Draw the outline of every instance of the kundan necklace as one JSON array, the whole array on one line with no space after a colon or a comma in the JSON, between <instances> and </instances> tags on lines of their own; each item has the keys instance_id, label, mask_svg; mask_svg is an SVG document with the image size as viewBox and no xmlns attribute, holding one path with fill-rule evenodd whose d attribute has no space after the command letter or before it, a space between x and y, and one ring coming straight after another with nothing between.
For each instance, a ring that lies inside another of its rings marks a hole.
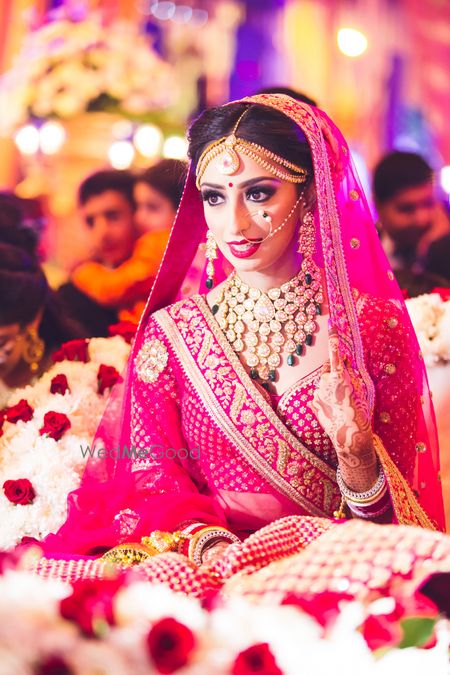
<instances>
[{"instance_id":1,"label":"kundan necklace","mask_svg":"<svg viewBox=\"0 0 450 675\"><path fill-rule=\"evenodd\" d=\"M324 300L319 278L319 270L316 268L306 272L302 270L288 282L264 292L245 284L234 271L222 289L221 295L212 309L220 327L236 352L246 351L245 359L252 379L259 379L266 388L276 380L276 370L281 364L284 355L289 366L295 366L295 357L303 354L305 345L311 346L314 333L318 327L315 317L321 314L321 304Z\"/></svg>"}]
</instances>

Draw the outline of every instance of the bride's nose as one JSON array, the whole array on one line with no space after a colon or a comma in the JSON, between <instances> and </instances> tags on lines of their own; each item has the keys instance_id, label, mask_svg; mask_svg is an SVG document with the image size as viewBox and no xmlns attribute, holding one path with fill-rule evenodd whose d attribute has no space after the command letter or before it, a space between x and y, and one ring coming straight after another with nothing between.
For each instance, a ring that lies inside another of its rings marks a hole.
<instances>
[{"instance_id":1,"label":"bride's nose","mask_svg":"<svg viewBox=\"0 0 450 675\"><path fill-rule=\"evenodd\" d=\"M246 230L251 226L251 220L249 216L248 211L243 204L238 201L235 205L230 215L230 219L229 223L228 230L231 235L237 235Z\"/></svg>"}]
</instances>

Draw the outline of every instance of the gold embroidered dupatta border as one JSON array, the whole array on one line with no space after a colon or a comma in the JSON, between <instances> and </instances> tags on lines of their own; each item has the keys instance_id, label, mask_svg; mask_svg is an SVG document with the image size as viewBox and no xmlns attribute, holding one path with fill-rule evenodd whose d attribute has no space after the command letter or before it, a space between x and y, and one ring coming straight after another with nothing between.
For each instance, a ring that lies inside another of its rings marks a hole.
<instances>
[{"instance_id":1,"label":"gold embroidered dupatta border","mask_svg":"<svg viewBox=\"0 0 450 675\"><path fill-rule=\"evenodd\" d=\"M374 443L376 452L381 465L385 474L391 499L393 509L398 524L412 525L434 530L438 529L425 512L420 505L408 483L390 457L381 440L375 433L374 436Z\"/></svg>"},{"instance_id":2,"label":"gold embroidered dupatta border","mask_svg":"<svg viewBox=\"0 0 450 675\"><path fill-rule=\"evenodd\" d=\"M188 300L158 311L153 316L165 333L182 367L212 419L249 464L270 484L278 491L303 508L306 514L329 517L339 503L340 495L336 482L334 469L306 448L285 426L258 390L211 314L209 307L201 296L197 295ZM224 379L228 388L233 387L228 413L224 406L223 385ZM289 476L288 469L294 462L300 472L297 478ZM181 323L185 323L186 334L198 338L188 345L183 334ZM189 317L177 322L176 313L182 307ZM220 365L214 369L207 365L211 357L219 360ZM201 324L197 321L200 313L203 320ZM192 302L191 308L185 305Z\"/></svg>"}]
</instances>

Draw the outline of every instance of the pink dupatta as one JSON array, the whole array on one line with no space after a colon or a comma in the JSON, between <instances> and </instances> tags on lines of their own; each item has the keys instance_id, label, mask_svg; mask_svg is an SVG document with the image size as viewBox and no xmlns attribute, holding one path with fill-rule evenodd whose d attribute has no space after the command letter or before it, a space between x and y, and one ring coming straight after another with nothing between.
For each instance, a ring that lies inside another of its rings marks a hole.
<instances>
[{"instance_id":1,"label":"pink dupatta","mask_svg":"<svg viewBox=\"0 0 450 675\"><path fill-rule=\"evenodd\" d=\"M442 495L438 474L439 462L436 428L425 369L414 332L401 294L381 246L346 143L340 132L324 112L283 95L267 95L248 97L240 102L272 107L288 116L298 125L308 141L312 153L317 203L315 218L317 237L316 261L325 271L331 318L338 331L341 350L361 376L372 410L389 416L397 411L414 416L416 423L405 433L399 424L376 440L378 453L388 479L396 522L432 526L422 508L441 530L444 526ZM134 532L136 512L142 520L142 535L154 529L174 529L184 518L184 514L204 522L224 524L224 515L215 501L197 490L190 477L178 467L162 462L159 471L166 472L167 492L152 490L148 476L137 486L131 460L90 459L80 488L69 495L67 520L57 535L50 535L44 543L47 550L58 551L94 552L95 545L107 548L127 538L127 513L129 520L129 532ZM191 166L180 206L159 271L136 335L124 384L115 389L95 439L106 447L130 447L133 422L131 412L136 405L148 408L155 402L140 400L136 382L135 360L144 344L153 313L174 301L200 244L205 239L206 227L202 205L196 188L194 170ZM392 355L393 374L389 384L390 396L383 402L384 410L377 409L376 390L365 359L356 304L359 298L364 298L369 312L371 303L384 304L388 312L381 317L392 329L400 331L401 350ZM167 438L167 429L180 429L180 411L170 405L159 424L162 439ZM409 454L409 462L414 468L411 476L404 476L395 463L397 444ZM401 377L405 363L408 367L408 386ZM175 496L170 490L174 481L179 485Z\"/></svg>"}]
</instances>

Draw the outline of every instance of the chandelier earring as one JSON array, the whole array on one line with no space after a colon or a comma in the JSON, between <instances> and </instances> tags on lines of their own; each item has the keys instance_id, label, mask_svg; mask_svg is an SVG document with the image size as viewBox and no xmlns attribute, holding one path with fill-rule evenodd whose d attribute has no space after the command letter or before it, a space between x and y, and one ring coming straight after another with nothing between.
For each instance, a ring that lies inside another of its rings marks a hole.
<instances>
[{"instance_id":1,"label":"chandelier earring","mask_svg":"<svg viewBox=\"0 0 450 675\"><path fill-rule=\"evenodd\" d=\"M22 357L26 363L30 365L30 369L33 373L37 372L40 363L45 353L45 343L39 336L37 329L33 327L34 328L27 328L24 335L25 343L24 349L22 355Z\"/></svg>"},{"instance_id":2,"label":"chandelier earring","mask_svg":"<svg viewBox=\"0 0 450 675\"><path fill-rule=\"evenodd\" d=\"M214 238L210 230L208 230L207 234L207 238L205 254L207 261L206 271L207 277L205 284L208 290L209 289L213 288L214 282L214 277L215 273L214 262L217 258L217 243Z\"/></svg>"},{"instance_id":3,"label":"chandelier earring","mask_svg":"<svg viewBox=\"0 0 450 675\"><path fill-rule=\"evenodd\" d=\"M307 282L311 283L310 280L320 277L318 266L316 264L313 257L315 252L315 226L313 213L311 211L307 211L303 218L300 228L299 237L299 244L298 251L302 256L302 266L301 268Z\"/></svg>"}]
</instances>

